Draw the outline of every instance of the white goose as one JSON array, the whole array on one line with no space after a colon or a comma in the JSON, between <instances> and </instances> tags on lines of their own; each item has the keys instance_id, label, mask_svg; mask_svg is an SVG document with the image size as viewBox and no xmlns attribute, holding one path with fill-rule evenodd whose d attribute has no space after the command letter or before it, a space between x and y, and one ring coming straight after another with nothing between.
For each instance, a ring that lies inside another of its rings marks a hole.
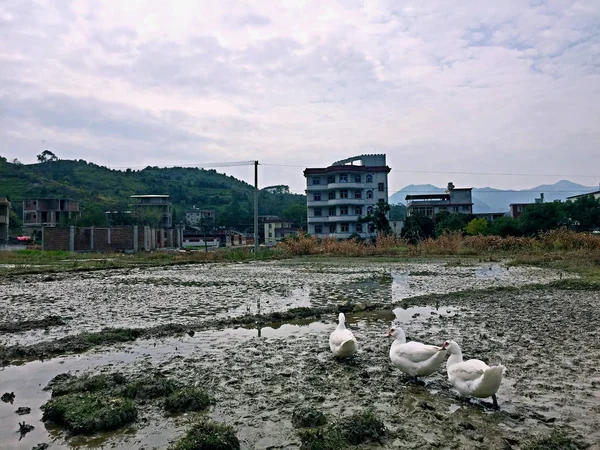
<instances>
[{"instance_id":1,"label":"white goose","mask_svg":"<svg viewBox=\"0 0 600 450\"><path fill-rule=\"evenodd\" d=\"M470 397L469 396L481 398L492 397L494 408L498 408L496 394L500 386L505 368L503 365L489 366L481 360L471 359L463 362L462 352L459 345L454 341L450 340L445 342L443 346L450 355L447 364L447 372L449 380L462 396Z\"/></svg>"},{"instance_id":2,"label":"white goose","mask_svg":"<svg viewBox=\"0 0 600 450\"><path fill-rule=\"evenodd\" d=\"M419 376L428 376L435 372L441 365L445 358L446 354L443 347L431 345L426 345L415 341L406 342L406 337L404 331L396 322L392 322L391 327L387 335L395 338L390 348L389 354L392 364L403 372L413 377L416 382Z\"/></svg>"},{"instance_id":3,"label":"white goose","mask_svg":"<svg viewBox=\"0 0 600 450\"><path fill-rule=\"evenodd\" d=\"M335 356L340 357L349 357L354 355L357 350L357 342L352 332L345 327L345 315L341 312L339 315L339 322L336 329L331 334L329 340L330 349Z\"/></svg>"}]
</instances>

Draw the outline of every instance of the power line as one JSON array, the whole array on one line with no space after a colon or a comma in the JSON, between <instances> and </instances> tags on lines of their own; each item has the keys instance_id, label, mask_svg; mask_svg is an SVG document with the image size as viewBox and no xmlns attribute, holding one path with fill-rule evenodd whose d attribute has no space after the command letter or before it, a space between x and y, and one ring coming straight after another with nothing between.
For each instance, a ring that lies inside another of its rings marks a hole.
<instances>
[{"instance_id":1,"label":"power line","mask_svg":"<svg viewBox=\"0 0 600 450\"><path fill-rule=\"evenodd\" d=\"M144 168L152 168L156 167L161 168L194 168L217 167L228 167L237 166L254 165L255 161L245 161L223 162L211 163L195 164L181 165L159 166L154 166L146 165L118 167L108 167L111 169L119 170L123 169Z\"/></svg>"},{"instance_id":2,"label":"power line","mask_svg":"<svg viewBox=\"0 0 600 450\"><path fill-rule=\"evenodd\" d=\"M435 174L464 175L477 175L500 176L532 176L555 177L564 177L579 178L583 177L588 178L600 178L600 175L588 175L566 174L546 174L524 173L504 173L482 172L470 172L448 171L415 170L410 170L392 169L391 172L408 173ZM297 165L275 164L266 163L261 165L270 166L283 167L308 168L305 166Z\"/></svg>"}]
</instances>

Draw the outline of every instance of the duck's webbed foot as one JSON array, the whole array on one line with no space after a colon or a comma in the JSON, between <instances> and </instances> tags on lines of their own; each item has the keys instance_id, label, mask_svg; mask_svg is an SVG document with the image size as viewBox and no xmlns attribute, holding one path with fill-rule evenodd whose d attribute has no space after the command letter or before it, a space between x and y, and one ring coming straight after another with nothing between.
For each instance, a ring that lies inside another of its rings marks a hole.
<instances>
[{"instance_id":1,"label":"duck's webbed foot","mask_svg":"<svg viewBox=\"0 0 600 450\"><path fill-rule=\"evenodd\" d=\"M493 403L493 408L498 410L500 409L498 403L496 395L495 394L491 396Z\"/></svg>"}]
</instances>

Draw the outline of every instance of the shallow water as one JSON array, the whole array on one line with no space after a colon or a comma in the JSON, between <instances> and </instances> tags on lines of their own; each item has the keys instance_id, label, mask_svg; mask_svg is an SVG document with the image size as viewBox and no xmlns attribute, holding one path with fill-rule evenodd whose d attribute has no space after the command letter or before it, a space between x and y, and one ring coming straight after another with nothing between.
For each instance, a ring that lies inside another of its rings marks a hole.
<instances>
[{"instance_id":1,"label":"shallow water","mask_svg":"<svg viewBox=\"0 0 600 450\"><path fill-rule=\"evenodd\" d=\"M17 281L10 281L5 289L0 290L0 309L6 313L2 320L7 322L36 319L52 315L62 316L68 324L45 329L0 335L0 345L27 344L52 340L86 331L98 331L105 327L147 327L169 323L196 323L204 320L278 311L300 306L314 307L335 305L341 301L399 303L403 299L425 294L452 292L458 290L548 282L559 278L559 273L534 268L510 267L497 263L451 266L447 262L369 263L359 260L351 260L344 265L334 262L307 263L300 261L192 265L163 268L137 268L54 275L49 278L43 275L24 276Z\"/></svg>"}]
</instances>

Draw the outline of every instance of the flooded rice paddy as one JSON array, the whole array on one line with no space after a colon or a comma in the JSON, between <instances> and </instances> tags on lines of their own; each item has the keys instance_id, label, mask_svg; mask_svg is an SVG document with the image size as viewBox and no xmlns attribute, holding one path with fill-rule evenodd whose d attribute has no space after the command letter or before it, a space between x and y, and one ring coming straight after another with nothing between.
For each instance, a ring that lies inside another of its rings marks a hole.
<instances>
[{"instance_id":1,"label":"flooded rice paddy","mask_svg":"<svg viewBox=\"0 0 600 450\"><path fill-rule=\"evenodd\" d=\"M152 404L142 409L136 422L118 432L71 437L58 427L41 422L41 407L51 396L43 389L56 374L114 372L137 374L156 371L192 386L204 386L217 400L207 414L234 427L243 449L300 448L300 440L291 423L292 413L301 406L314 406L332 420L370 406L384 421L389 431L388 439L372 448L521 448L530 436L547 435L557 428L592 443L600 443L600 331L600 292L545 288L505 290L501 287L548 283L566 275L532 267L508 267L502 263L457 263L443 260L415 262L372 262L356 259L194 265L168 268L112 270L73 274L33 275L1 281L0 305L4 313L0 325L0 346L29 345L108 327L148 327L172 323L187 324L191 333L106 347L96 347L84 353L9 365L0 369L0 392L15 392L14 403L0 402L0 440L2 448L29 449L43 441L53 448L165 448L183 434L196 413L168 417ZM384 336L394 317L402 322L408 338L438 345L450 337L460 343L466 358L480 358L491 364L502 363L508 368L498 395L501 412L492 411L485 402L463 403L448 383L443 368L426 380L426 386L412 385L388 360L390 340ZM236 328L202 328L202 324L213 319L272 313L298 307L331 307L348 302L366 305L373 303L390 304L390 309L347 313L347 323L359 341L359 354L350 362L335 361L328 349L328 336L335 326L336 312L311 319ZM35 427L19 441L18 423L24 420ZM32 324L21 331L5 325L18 321ZM51 315L61 319L55 324L34 322ZM14 413L18 407L31 407L31 414L20 416Z\"/></svg>"}]
</instances>

